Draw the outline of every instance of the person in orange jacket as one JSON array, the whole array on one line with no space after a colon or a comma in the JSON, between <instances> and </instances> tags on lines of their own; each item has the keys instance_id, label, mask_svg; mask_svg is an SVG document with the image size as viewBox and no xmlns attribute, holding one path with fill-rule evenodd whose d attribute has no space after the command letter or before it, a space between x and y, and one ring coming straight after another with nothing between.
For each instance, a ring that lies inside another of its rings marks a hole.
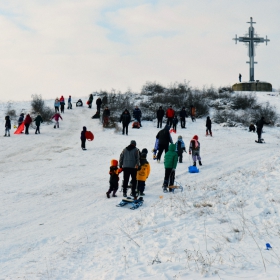
<instances>
[{"instance_id":1,"label":"person in orange jacket","mask_svg":"<svg viewBox=\"0 0 280 280\"><path fill-rule=\"evenodd\" d=\"M147 149L143 149L140 156L140 166L136 176L137 182L137 188L140 196L144 196L145 185L145 181L146 181L150 173L150 165L146 158L147 156L148 151Z\"/></svg>"},{"instance_id":2,"label":"person in orange jacket","mask_svg":"<svg viewBox=\"0 0 280 280\"><path fill-rule=\"evenodd\" d=\"M166 112L167 124L168 125L171 127L172 126L172 122L175 115L175 111L173 110L171 105L170 105Z\"/></svg>"},{"instance_id":3,"label":"person in orange jacket","mask_svg":"<svg viewBox=\"0 0 280 280\"><path fill-rule=\"evenodd\" d=\"M113 197L117 197L116 194L116 193L118 189L119 175L122 171L122 168L118 168L118 161L114 159L112 159L111 161L110 172L109 170L110 178L109 183L110 185L109 190L106 192L107 198L110 198L110 193L113 192Z\"/></svg>"}]
</instances>

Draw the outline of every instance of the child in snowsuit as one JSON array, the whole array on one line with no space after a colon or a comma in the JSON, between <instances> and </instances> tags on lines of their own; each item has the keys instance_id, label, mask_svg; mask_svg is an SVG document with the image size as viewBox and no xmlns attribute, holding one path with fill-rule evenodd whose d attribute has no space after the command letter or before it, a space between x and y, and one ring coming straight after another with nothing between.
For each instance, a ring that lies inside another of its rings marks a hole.
<instances>
[{"instance_id":1,"label":"child in snowsuit","mask_svg":"<svg viewBox=\"0 0 280 280\"><path fill-rule=\"evenodd\" d=\"M168 150L168 151L165 155L164 159L165 173L163 187L163 192L167 192L168 191L167 188L169 186L173 186L174 184L175 176L175 172L177 165L178 159L178 155L176 151L175 152L176 146L175 144L170 144ZM169 188L169 192L172 192L172 188Z\"/></svg>"},{"instance_id":2,"label":"child in snowsuit","mask_svg":"<svg viewBox=\"0 0 280 280\"><path fill-rule=\"evenodd\" d=\"M59 112L55 113L55 115L51 118L54 119L55 119L56 123L55 122L54 128L57 128L55 127L59 128L59 118L61 118L63 120Z\"/></svg>"},{"instance_id":3,"label":"child in snowsuit","mask_svg":"<svg viewBox=\"0 0 280 280\"><path fill-rule=\"evenodd\" d=\"M42 115L38 115L34 120L34 121L36 125L36 127L35 134L39 133L40 135L40 125L43 121L42 117L40 116Z\"/></svg>"},{"instance_id":4,"label":"child in snowsuit","mask_svg":"<svg viewBox=\"0 0 280 280\"><path fill-rule=\"evenodd\" d=\"M108 191L106 192L107 198L110 198L110 193L113 192L113 197L117 197L116 194L116 193L118 189L119 174L122 172L122 168L118 168L118 161L114 159L112 161L111 159L111 164L109 174L110 174L110 178L109 182L110 186Z\"/></svg>"},{"instance_id":5,"label":"child in snowsuit","mask_svg":"<svg viewBox=\"0 0 280 280\"><path fill-rule=\"evenodd\" d=\"M196 119L195 120L196 117L196 109L192 104L190 107L190 113L192 121L193 123Z\"/></svg>"},{"instance_id":6,"label":"child in snowsuit","mask_svg":"<svg viewBox=\"0 0 280 280\"><path fill-rule=\"evenodd\" d=\"M206 135L207 137L209 133L212 137L211 124L212 124L211 120L209 116L207 116L206 125Z\"/></svg>"},{"instance_id":7,"label":"child in snowsuit","mask_svg":"<svg viewBox=\"0 0 280 280\"><path fill-rule=\"evenodd\" d=\"M65 101L63 96L61 96L60 101L60 105L61 113L65 113L64 112Z\"/></svg>"},{"instance_id":8,"label":"child in snowsuit","mask_svg":"<svg viewBox=\"0 0 280 280\"><path fill-rule=\"evenodd\" d=\"M198 159L200 167L202 164L200 154L200 144L198 140L198 136L196 134L190 142L189 150L189 154L192 154L193 162L193 166L196 166L196 160Z\"/></svg>"},{"instance_id":9,"label":"child in snowsuit","mask_svg":"<svg viewBox=\"0 0 280 280\"><path fill-rule=\"evenodd\" d=\"M86 140L86 134L85 136L87 129L86 131L86 127L84 125L83 130L81 133L81 138L80 136L81 142L81 148L84 150L86 150L85 146Z\"/></svg>"},{"instance_id":10,"label":"child in snowsuit","mask_svg":"<svg viewBox=\"0 0 280 280\"><path fill-rule=\"evenodd\" d=\"M178 123L178 117L175 115L172 121L172 127L175 132L176 132L176 128Z\"/></svg>"},{"instance_id":11,"label":"child in snowsuit","mask_svg":"<svg viewBox=\"0 0 280 280\"><path fill-rule=\"evenodd\" d=\"M5 119L5 135L3 136L7 136L10 137L10 133L11 125L10 117L8 116L6 116Z\"/></svg>"},{"instance_id":12,"label":"child in snowsuit","mask_svg":"<svg viewBox=\"0 0 280 280\"><path fill-rule=\"evenodd\" d=\"M178 136L178 140L175 144L176 146L176 150L174 151L176 151L178 155L179 163L182 163L183 156L183 152L186 151L185 148L185 144L183 140L182 141L182 136Z\"/></svg>"},{"instance_id":13,"label":"child in snowsuit","mask_svg":"<svg viewBox=\"0 0 280 280\"><path fill-rule=\"evenodd\" d=\"M145 184L145 182L148 177L150 173L150 165L146 158L147 156L148 151L147 149L143 149L140 156L140 166L137 172L136 178L137 182L137 188L140 196L144 196Z\"/></svg>"}]
</instances>

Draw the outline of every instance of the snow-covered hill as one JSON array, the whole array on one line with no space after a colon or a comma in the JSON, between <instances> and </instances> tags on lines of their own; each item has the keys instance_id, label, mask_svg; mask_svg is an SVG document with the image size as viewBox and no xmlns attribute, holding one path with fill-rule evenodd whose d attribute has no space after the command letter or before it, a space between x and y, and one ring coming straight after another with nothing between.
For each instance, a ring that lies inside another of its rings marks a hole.
<instances>
[{"instance_id":1,"label":"snow-covered hill","mask_svg":"<svg viewBox=\"0 0 280 280\"><path fill-rule=\"evenodd\" d=\"M59 130L50 125L43 125L39 136L31 129L30 135L14 135L0 138L0 189L1 193L0 230L1 255L0 260L0 279L172 279L200 279L206 277L213 279L232 279L237 278L258 279L280 279L280 200L279 185L280 173L279 128L264 127L265 144L255 144L256 134L250 133L244 128L228 128L213 124L213 138L205 137L205 119L193 123L187 120L187 129L178 128L177 134L172 134L174 142L180 134L187 144L194 134L200 136L202 163L199 174L189 174L190 156L184 153L183 163L177 165L176 180L184 186L184 193L162 194L164 166L153 161L151 152L158 129L154 122L143 122L143 128L137 130L129 129L129 136L118 135L113 130L103 129L99 121L90 119L96 109L73 107L73 111L66 110ZM138 149L148 148L148 159L151 165L151 174L147 181L143 207L133 211L126 207L116 208L122 196L118 191L118 198L107 199L105 194L108 189L110 159L118 159L122 150L132 139L136 140ZM95 134L94 142L87 142L87 151L81 151L79 138L83 125ZM259 93L261 101L271 103L280 109L280 97ZM29 110L28 102L16 102L12 105L18 112L22 109ZM1 103L0 108L1 125L4 133L4 120L6 104ZM271 244L273 250L265 250L267 242ZM51 107L53 101L47 101Z\"/></svg>"}]
</instances>

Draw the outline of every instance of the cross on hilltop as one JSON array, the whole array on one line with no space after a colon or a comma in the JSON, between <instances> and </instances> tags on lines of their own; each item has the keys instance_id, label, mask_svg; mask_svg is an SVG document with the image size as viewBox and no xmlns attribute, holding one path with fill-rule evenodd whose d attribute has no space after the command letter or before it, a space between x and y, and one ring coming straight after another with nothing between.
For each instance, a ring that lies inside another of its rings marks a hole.
<instances>
[{"instance_id":1,"label":"cross on hilltop","mask_svg":"<svg viewBox=\"0 0 280 280\"><path fill-rule=\"evenodd\" d=\"M256 22L253 22L253 18L251 16L250 18L250 22L246 22L250 24L250 26L248 32L248 37L238 37L238 39L236 34L236 37L232 40L235 40L237 45L237 41L242 42L248 43L249 51L249 55L250 61L246 63L249 63L250 71L250 82L253 82L254 80L254 64L258 63L256 62L254 62L255 50L255 44L262 43L266 42L266 46L270 40L266 38L259 37L255 34L253 24L256 24Z\"/></svg>"}]
</instances>

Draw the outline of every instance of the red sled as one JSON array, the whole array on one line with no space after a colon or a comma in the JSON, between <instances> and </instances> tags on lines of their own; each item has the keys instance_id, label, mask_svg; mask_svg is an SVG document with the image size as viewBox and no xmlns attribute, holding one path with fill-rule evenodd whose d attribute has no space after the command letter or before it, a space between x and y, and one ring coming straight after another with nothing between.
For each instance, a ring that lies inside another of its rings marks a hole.
<instances>
[{"instance_id":1,"label":"red sled","mask_svg":"<svg viewBox=\"0 0 280 280\"><path fill-rule=\"evenodd\" d=\"M93 141L94 137L93 133L89 131L86 131L85 136L88 141Z\"/></svg>"},{"instance_id":2,"label":"red sled","mask_svg":"<svg viewBox=\"0 0 280 280\"><path fill-rule=\"evenodd\" d=\"M132 128L136 128L139 129L140 127L140 123L138 121L134 121L132 124Z\"/></svg>"},{"instance_id":3,"label":"red sled","mask_svg":"<svg viewBox=\"0 0 280 280\"><path fill-rule=\"evenodd\" d=\"M85 103L88 105L90 104L89 100Z\"/></svg>"},{"instance_id":4,"label":"red sled","mask_svg":"<svg viewBox=\"0 0 280 280\"><path fill-rule=\"evenodd\" d=\"M176 131L174 129L170 129L170 133L175 133L176 135Z\"/></svg>"},{"instance_id":5,"label":"red sled","mask_svg":"<svg viewBox=\"0 0 280 280\"><path fill-rule=\"evenodd\" d=\"M14 133L15 134L21 134L23 132L24 128L24 122L21 123L21 124Z\"/></svg>"}]
</instances>

